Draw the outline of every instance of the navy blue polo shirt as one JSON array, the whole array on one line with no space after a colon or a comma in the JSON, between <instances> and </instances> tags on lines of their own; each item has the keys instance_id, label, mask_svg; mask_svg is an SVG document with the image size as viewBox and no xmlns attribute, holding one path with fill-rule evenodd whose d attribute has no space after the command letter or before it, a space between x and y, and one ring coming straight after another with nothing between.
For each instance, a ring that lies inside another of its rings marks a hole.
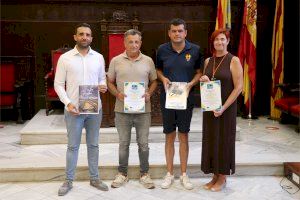
<instances>
[{"instance_id":1,"label":"navy blue polo shirt","mask_svg":"<svg viewBox=\"0 0 300 200\"><path fill-rule=\"evenodd\" d=\"M193 78L196 72L196 70L200 68L203 62L203 57L200 51L200 47L199 46L189 42L186 39L184 49L179 53L172 48L171 42L166 43L159 46L157 53L156 60L156 68L161 70L164 76L172 82L190 82Z\"/></svg>"}]
</instances>

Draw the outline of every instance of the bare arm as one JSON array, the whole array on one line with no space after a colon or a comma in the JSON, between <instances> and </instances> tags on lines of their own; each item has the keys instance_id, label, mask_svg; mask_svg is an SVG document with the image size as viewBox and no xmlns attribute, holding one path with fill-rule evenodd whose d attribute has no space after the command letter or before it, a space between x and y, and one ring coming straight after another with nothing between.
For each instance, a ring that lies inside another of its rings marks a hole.
<instances>
[{"instance_id":1,"label":"bare arm","mask_svg":"<svg viewBox=\"0 0 300 200\"><path fill-rule=\"evenodd\" d=\"M154 80L150 82L150 86L149 87L148 92L150 95L151 97L154 92L157 86L157 80Z\"/></svg>"},{"instance_id":2,"label":"bare arm","mask_svg":"<svg viewBox=\"0 0 300 200\"><path fill-rule=\"evenodd\" d=\"M206 60L205 58L204 66L204 70L201 77L200 77L199 81L202 82L206 82L211 80L209 78L206 74L205 76L205 71L207 67L209 60L209 58L207 58Z\"/></svg>"},{"instance_id":3,"label":"bare arm","mask_svg":"<svg viewBox=\"0 0 300 200\"><path fill-rule=\"evenodd\" d=\"M191 81L187 84L187 88L188 92L190 91L192 87L198 83L200 78L202 74L199 68L198 70L197 68L196 73Z\"/></svg>"},{"instance_id":4,"label":"bare arm","mask_svg":"<svg viewBox=\"0 0 300 200\"><path fill-rule=\"evenodd\" d=\"M111 79L107 77L107 84L109 92L113 95L118 99L121 101L124 101L125 94L124 94L117 90L115 83L115 80Z\"/></svg>"},{"instance_id":5,"label":"bare arm","mask_svg":"<svg viewBox=\"0 0 300 200\"><path fill-rule=\"evenodd\" d=\"M231 72L233 80L234 85L234 89L232 91L230 95L225 102L221 110L219 111L214 111L215 118L216 117L221 116L223 112L234 102L241 92L243 87L243 71L239 58L234 56L231 62L230 67Z\"/></svg>"},{"instance_id":6,"label":"bare arm","mask_svg":"<svg viewBox=\"0 0 300 200\"><path fill-rule=\"evenodd\" d=\"M151 100L150 99L155 90L157 86L158 85L157 80L154 80L150 82L149 85L148 90L144 93L146 94L142 96L145 97L145 101L147 102Z\"/></svg>"},{"instance_id":7,"label":"bare arm","mask_svg":"<svg viewBox=\"0 0 300 200\"><path fill-rule=\"evenodd\" d=\"M167 88L169 88L169 87L171 83L169 79L164 76L162 71L159 69L157 69L157 75L159 80L162 81L163 84L166 92Z\"/></svg>"}]
</instances>

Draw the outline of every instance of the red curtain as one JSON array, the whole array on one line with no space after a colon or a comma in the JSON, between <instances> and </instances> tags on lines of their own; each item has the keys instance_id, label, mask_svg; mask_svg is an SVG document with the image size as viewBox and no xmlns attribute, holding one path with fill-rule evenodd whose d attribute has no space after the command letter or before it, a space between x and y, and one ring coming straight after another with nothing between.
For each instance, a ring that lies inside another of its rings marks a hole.
<instances>
[{"instance_id":1,"label":"red curtain","mask_svg":"<svg viewBox=\"0 0 300 200\"><path fill-rule=\"evenodd\" d=\"M64 53L66 52L56 50L52 50L51 54L52 52L52 65L54 73L55 75L58 60L60 56Z\"/></svg>"},{"instance_id":2,"label":"red curtain","mask_svg":"<svg viewBox=\"0 0 300 200\"><path fill-rule=\"evenodd\" d=\"M16 101L16 97L14 93L13 93L15 90L14 86L15 82L15 67L13 63L1 63L0 73L1 77L1 92L9 92L6 94L2 93L0 96L0 105L3 106L9 106L14 105ZM11 94L8 93L11 92Z\"/></svg>"},{"instance_id":3,"label":"red curtain","mask_svg":"<svg viewBox=\"0 0 300 200\"><path fill-rule=\"evenodd\" d=\"M108 38L109 42L109 62L110 62L112 58L124 52L125 51L124 42L124 34L109 34Z\"/></svg>"}]
</instances>

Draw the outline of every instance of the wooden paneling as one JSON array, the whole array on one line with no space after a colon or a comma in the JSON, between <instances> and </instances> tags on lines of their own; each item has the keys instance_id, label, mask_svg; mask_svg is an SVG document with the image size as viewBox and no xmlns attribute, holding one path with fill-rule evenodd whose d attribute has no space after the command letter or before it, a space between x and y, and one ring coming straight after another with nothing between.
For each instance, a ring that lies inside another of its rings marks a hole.
<instances>
[{"instance_id":1,"label":"wooden paneling","mask_svg":"<svg viewBox=\"0 0 300 200\"><path fill-rule=\"evenodd\" d=\"M40 0L42 1L32 0L25 1L19 0L3 0L1 4L1 56L25 56L30 55L36 58L34 69L35 112L45 107L44 96L44 75L51 67L51 50L57 49L65 44L74 45L73 36L75 25L80 22L87 22L91 24L93 28L93 39L92 48L106 56L107 52L104 47L108 44L102 44L104 37L101 33L101 19L104 17L109 20L112 18L112 13L117 10L122 10L128 13L128 18L132 19L134 14L137 14L140 21L140 29L143 34L143 40L142 51L154 59L156 50L159 45L169 40L167 34L168 24L169 20L175 17L183 18L188 23L188 40L200 45L202 48L206 58L208 55L208 38L214 28L216 15L216 10L217 0L203 0L193 1L177 0L173 1L163 0L120 0L116 1L106 0L85 0L81 1L75 0ZM261 95L270 90L270 85L264 81L271 81L271 62L269 56L271 50L271 46L274 11L274 1L268 0L266 1L258 1L257 48L258 54L257 63L257 85L260 85L257 89L256 102L264 102L263 104L255 105L255 109L258 114L268 114L269 100L267 95ZM231 52L235 54L237 50L241 17L241 11L242 1L236 0L232 0L232 34L230 46ZM295 75L289 75L291 71L297 71L297 66L299 69L299 60L297 65L293 65L291 61L285 61L290 64L284 67L286 76L294 79ZM293 14L286 11L288 19L284 19L288 27L293 27ZM298 3L285 3L293 6L285 6L296 10L292 13L299 13L299 6L294 5ZM290 29L286 34L291 38L295 37L299 38L299 34L297 35ZM290 49L288 45L293 45L292 38L288 44L286 44L285 49ZM299 47L297 52L292 52L291 55L299 54Z\"/></svg>"}]
</instances>

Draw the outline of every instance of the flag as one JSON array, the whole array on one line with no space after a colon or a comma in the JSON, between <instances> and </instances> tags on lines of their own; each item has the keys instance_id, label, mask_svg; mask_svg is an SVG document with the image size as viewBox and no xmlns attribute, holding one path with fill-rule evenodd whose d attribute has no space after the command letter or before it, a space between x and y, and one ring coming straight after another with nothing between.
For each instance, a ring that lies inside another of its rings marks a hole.
<instances>
[{"instance_id":1,"label":"flag","mask_svg":"<svg viewBox=\"0 0 300 200\"><path fill-rule=\"evenodd\" d=\"M284 0L276 0L276 7L274 20L273 31L272 52L271 51L272 57L272 83L271 104L271 112L270 114L271 118L280 118L281 112L274 107L274 101L282 97L282 91L275 86L278 84L283 83L283 79L284 75L283 71L284 65L284 51L283 32L283 28L284 6Z\"/></svg>"},{"instance_id":2,"label":"flag","mask_svg":"<svg viewBox=\"0 0 300 200\"><path fill-rule=\"evenodd\" d=\"M243 82L243 87L244 103L246 106L246 108L249 112L249 98L251 93L251 100L253 100L256 88L256 37L257 31L256 27L257 13L257 4L256 0L245 0L244 5L243 22L241 31L239 44L238 51L238 56L240 60L243 67L243 71L244 73L243 77L244 81Z\"/></svg>"},{"instance_id":3,"label":"flag","mask_svg":"<svg viewBox=\"0 0 300 200\"><path fill-rule=\"evenodd\" d=\"M230 0L218 0L217 14L215 30L222 28L225 28L230 29L231 27L231 13Z\"/></svg>"}]
</instances>

